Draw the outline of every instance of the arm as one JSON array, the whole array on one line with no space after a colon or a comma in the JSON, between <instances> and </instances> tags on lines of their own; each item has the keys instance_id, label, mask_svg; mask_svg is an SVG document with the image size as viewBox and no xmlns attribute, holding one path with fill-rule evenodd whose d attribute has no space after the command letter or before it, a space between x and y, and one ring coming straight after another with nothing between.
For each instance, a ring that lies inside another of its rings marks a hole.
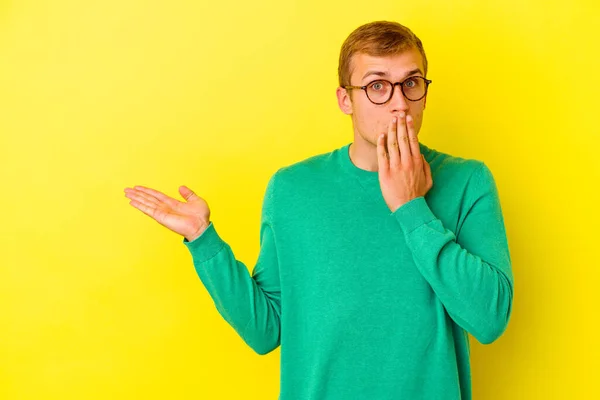
<instances>
[{"instance_id":1,"label":"arm","mask_svg":"<svg viewBox=\"0 0 600 400\"><path fill-rule=\"evenodd\" d=\"M281 304L278 262L272 223L273 217L274 175L268 183L263 203L260 230L260 254L251 276L244 263L236 259L230 247L217 233L212 222L200 236L191 242L184 239L184 243L192 254L195 270L212 298L218 311L250 347L259 354L267 354L280 345L280 322Z\"/></svg>"},{"instance_id":2,"label":"arm","mask_svg":"<svg viewBox=\"0 0 600 400\"><path fill-rule=\"evenodd\" d=\"M466 214L456 234L444 227L439 219L432 212L422 195L405 204L392 213L401 227L418 269L431 286L453 320L483 344L489 344L498 338L505 330L511 313L513 294L513 279L510 256L497 189L492 174L485 164L481 163L480 167L475 171L467 187L465 199L473 199L470 204L465 205Z\"/></svg>"}]
</instances>

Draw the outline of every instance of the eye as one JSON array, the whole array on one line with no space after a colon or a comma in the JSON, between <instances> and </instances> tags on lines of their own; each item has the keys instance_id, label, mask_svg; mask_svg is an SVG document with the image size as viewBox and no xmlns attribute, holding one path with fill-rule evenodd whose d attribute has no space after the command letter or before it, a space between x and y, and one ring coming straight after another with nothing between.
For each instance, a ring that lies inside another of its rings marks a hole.
<instances>
[{"instance_id":1,"label":"eye","mask_svg":"<svg viewBox=\"0 0 600 400\"><path fill-rule=\"evenodd\" d=\"M378 81L371 84L371 89L372 89L376 91L380 91L385 88L383 82Z\"/></svg>"},{"instance_id":2,"label":"eye","mask_svg":"<svg viewBox=\"0 0 600 400\"><path fill-rule=\"evenodd\" d=\"M418 84L417 79L415 78L410 78L404 82L404 86L408 88L413 88L417 86Z\"/></svg>"}]
</instances>

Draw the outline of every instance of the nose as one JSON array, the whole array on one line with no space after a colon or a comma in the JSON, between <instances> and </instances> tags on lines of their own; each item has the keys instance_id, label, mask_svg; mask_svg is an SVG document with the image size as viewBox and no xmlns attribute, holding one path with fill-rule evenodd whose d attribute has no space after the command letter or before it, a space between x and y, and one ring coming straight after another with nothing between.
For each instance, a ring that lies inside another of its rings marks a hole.
<instances>
[{"instance_id":1,"label":"nose","mask_svg":"<svg viewBox=\"0 0 600 400\"><path fill-rule=\"evenodd\" d=\"M401 111L407 112L409 108L408 101L403 95L399 82L394 87L393 93L391 99L389 100L389 104L391 108L392 113L397 113Z\"/></svg>"}]
</instances>

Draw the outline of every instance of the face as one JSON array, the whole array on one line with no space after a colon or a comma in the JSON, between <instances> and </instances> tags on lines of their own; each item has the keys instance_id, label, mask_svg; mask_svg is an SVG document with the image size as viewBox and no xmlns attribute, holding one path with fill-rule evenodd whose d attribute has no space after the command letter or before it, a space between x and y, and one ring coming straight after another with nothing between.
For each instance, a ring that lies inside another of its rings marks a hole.
<instances>
[{"instance_id":1,"label":"face","mask_svg":"<svg viewBox=\"0 0 600 400\"><path fill-rule=\"evenodd\" d=\"M388 126L392 118L402 112L413 117L415 129L418 135L422 122L423 112L426 102L426 97L418 101L407 100L403 95L398 84L394 90L392 98L386 103L380 105L374 104L368 99L364 90L358 89L347 90L342 88L337 89L338 104L341 110L352 117L354 132L354 140L358 148L371 145L377 148L377 138L379 134L388 132ZM362 53L354 54L351 65L353 66L350 82L352 86L362 86L378 79L386 79L393 83L401 81L410 76L424 76L422 57L418 49L411 49L397 55L381 57L375 57Z\"/></svg>"}]
</instances>

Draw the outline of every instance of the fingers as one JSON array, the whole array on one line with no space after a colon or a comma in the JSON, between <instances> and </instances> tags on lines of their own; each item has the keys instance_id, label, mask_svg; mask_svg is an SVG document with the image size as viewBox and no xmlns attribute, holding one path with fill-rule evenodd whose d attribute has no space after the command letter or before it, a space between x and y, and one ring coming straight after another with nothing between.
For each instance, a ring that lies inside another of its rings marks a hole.
<instances>
[{"instance_id":1,"label":"fingers","mask_svg":"<svg viewBox=\"0 0 600 400\"><path fill-rule=\"evenodd\" d=\"M179 189L179 191L182 196L182 197L186 199L186 201L190 201L191 198L196 195L193 191L186 186L181 186Z\"/></svg>"},{"instance_id":2,"label":"fingers","mask_svg":"<svg viewBox=\"0 0 600 400\"><path fill-rule=\"evenodd\" d=\"M160 205L157 199L138 190L127 188L125 190L125 196L131 200L129 204L143 212L145 214L153 218L157 209Z\"/></svg>"},{"instance_id":3,"label":"fingers","mask_svg":"<svg viewBox=\"0 0 600 400\"><path fill-rule=\"evenodd\" d=\"M412 115L406 115L406 121L408 136L410 150L413 157L416 161L421 161L421 156L420 149L418 139L414 125L414 121Z\"/></svg>"},{"instance_id":4,"label":"fingers","mask_svg":"<svg viewBox=\"0 0 600 400\"><path fill-rule=\"evenodd\" d=\"M387 149L389 157L389 167L396 167L400 165L400 158L401 156L398 149L397 134L396 135L397 127L397 117L393 117L388 127L387 142Z\"/></svg>"},{"instance_id":5,"label":"fingers","mask_svg":"<svg viewBox=\"0 0 600 400\"><path fill-rule=\"evenodd\" d=\"M134 187L137 191L145 193L147 198L152 196L159 204L162 203L173 209L179 209L180 205L183 203L164 194L163 193L153 189L138 185Z\"/></svg>"},{"instance_id":6,"label":"fingers","mask_svg":"<svg viewBox=\"0 0 600 400\"><path fill-rule=\"evenodd\" d=\"M147 209L154 209L158 208L161 204L156 198L138 190L126 188L125 190L126 196L137 204L142 206Z\"/></svg>"},{"instance_id":7,"label":"fingers","mask_svg":"<svg viewBox=\"0 0 600 400\"><path fill-rule=\"evenodd\" d=\"M167 203L170 201L168 200L173 200L168 196L160 192L153 189L138 185L133 188L149 195L152 196L160 201Z\"/></svg>"},{"instance_id":8,"label":"fingers","mask_svg":"<svg viewBox=\"0 0 600 400\"><path fill-rule=\"evenodd\" d=\"M406 122L406 115L403 111L398 119L397 134L397 139L399 143L399 147L401 163L406 167L410 167L413 163L411 150L408 141L408 134Z\"/></svg>"},{"instance_id":9,"label":"fingers","mask_svg":"<svg viewBox=\"0 0 600 400\"><path fill-rule=\"evenodd\" d=\"M387 158L385 146L385 134L380 134L377 141L377 151L378 165L378 169L380 173L385 173L389 167L389 163Z\"/></svg>"},{"instance_id":10,"label":"fingers","mask_svg":"<svg viewBox=\"0 0 600 400\"><path fill-rule=\"evenodd\" d=\"M423 166L427 182L429 183L431 182L432 184L432 178L431 167L430 165L426 160L425 158L422 154Z\"/></svg>"},{"instance_id":11,"label":"fingers","mask_svg":"<svg viewBox=\"0 0 600 400\"><path fill-rule=\"evenodd\" d=\"M145 214L153 218L153 219L157 219L155 217L156 208L148 205L144 203L141 203L135 200L131 200L130 203L133 207L137 208Z\"/></svg>"}]
</instances>

